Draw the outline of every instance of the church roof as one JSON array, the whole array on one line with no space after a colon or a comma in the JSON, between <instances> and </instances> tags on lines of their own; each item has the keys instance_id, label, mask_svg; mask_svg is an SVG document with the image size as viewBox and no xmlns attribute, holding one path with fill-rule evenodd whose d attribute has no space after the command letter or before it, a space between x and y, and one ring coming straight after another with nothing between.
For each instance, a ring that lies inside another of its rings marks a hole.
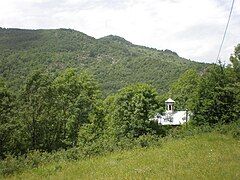
<instances>
[{"instance_id":1,"label":"church roof","mask_svg":"<svg viewBox=\"0 0 240 180\"><path fill-rule=\"evenodd\" d=\"M169 99L164 102L166 103L174 103L175 101L170 98Z\"/></svg>"},{"instance_id":2,"label":"church roof","mask_svg":"<svg viewBox=\"0 0 240 180\"><path fill-rule=\"evenodd\" d=\"M166 114L160 117L157 117L158 124L159 122L162 125L180 125L185 123L187 119L186 118L186 111L176 111L172 114ZM188 120L189 118L189 113L188 115Z\"/></svg>"}]
</instances>

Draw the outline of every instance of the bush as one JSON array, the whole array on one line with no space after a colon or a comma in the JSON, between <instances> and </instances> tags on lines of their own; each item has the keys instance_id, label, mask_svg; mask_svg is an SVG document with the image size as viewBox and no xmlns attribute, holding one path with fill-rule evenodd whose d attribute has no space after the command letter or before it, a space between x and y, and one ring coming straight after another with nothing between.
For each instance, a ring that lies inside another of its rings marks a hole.
<instances>
[{"instance_id":1,"label":"bush","mask_svg":"<svg viewBox=\"0 0 240 180\"><path fill-rule=\"evenodd\" d=\"M188 124L188 126L182 126L174 128L171 130L170 131L168 137L179 138L183 138L189 136L193 136L199 134L210 132L217 132L223 134L232 136L234 138L240 138L240 120L227 124L216 124L215 126L211 126L207 124L199 126Z\"/></svg>"},{"instance_id":2,"label":"bush","mask_svg":"<svg viewBox=\"0 0 240 180\"><path fill-rule=\"evenodd\" d=\"M175 138L183 138L188 136L192 136L203 133L210 132L211 132L213 128L206 124L201 126L197 126L189 124L187 125L189 126L182 126L174 128L169 132L169 136Z\"/></svg>"},{"instance_id":3,"label":"bush","mask_svg":"<svg viewBox=\"0 0 240 180\"><path fill-rule=\"evenodd\" d=\"M25 168L25 163L23 163L24 159L21 157L17 158L10 155L7 155L5 159L2 161L0 161L0 174L3 175L8 175L12 174L16 172L19 172Z\"/></svg>"},{"instance_id":4,"label":"bush","mask_svg":"<svg viewBox=\"0 0 240 180\"><path fill-rule=\"evenodd\" d=\"M216 125L215 131L216 131L223 134L231 135L233 138L240 139L240 120L239 120L237 121L236 121L230 124L221 124L217 126Z\"/></svg>"},{"instance_id":5,"label":"bush","mask_svg":"<svg viewBox=\"0 0 240 180\"><path fill-rule=\"evenodd\" d=\"M161 144L160 138L158 136L154 135L144 135L140 136L140 137L136 139L136 141L138 145L138 146L143 147L158 146L162 145Z\"/></svg>"},{"instance_id":6,"label":"bush","mask_svg":"<svg viewBox=\"0 0 240 180\"><path fill-rule=\"evenodd\" d=\"M16 157L9 155L7 155L5 159L1 161L0 162L0 175L6 176L9 175L16 173L22 172L24 170L35 168L36 168L45 164L51 163L54 162L63 162L79 160L80 158L84 158L83 157L80 150L76 148L70 148L72 149L65 150L61 150L54 152L50 153L37 151L38 150L30 151L24 156L20 156Z\"/></svg>"},{"instance_id":7,"label":"bush","mask_svg":"<svg viewBox=\"0 0 240 180\"><path fill-rule=\"evenodd\" d=\"M26 165L30 168L36 168L40 165L46 162L48 162L49 159L48 158L46 154L48 153L44 153L37 150L34 151L32 151L28 152L27 157L26 155L25 161Z\"/></svg>"}]
</instances>

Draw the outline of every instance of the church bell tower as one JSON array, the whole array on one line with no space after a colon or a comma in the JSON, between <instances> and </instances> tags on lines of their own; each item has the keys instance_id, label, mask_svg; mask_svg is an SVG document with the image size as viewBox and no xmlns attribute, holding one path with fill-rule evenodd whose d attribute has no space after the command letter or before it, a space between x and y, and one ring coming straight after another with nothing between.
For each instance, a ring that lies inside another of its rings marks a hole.
<instances>
[{"instance_id":1,"label":"church bell tower","mask_svg":"<svg viewBox=\"0 0 240 180\"><path fill-rule=\"evenodd\" d=\"M174 105L175 101L170 98L169 99L165 101L166 107L166 113L173 113L174 111Z\"/></svg>"}]
</instances>

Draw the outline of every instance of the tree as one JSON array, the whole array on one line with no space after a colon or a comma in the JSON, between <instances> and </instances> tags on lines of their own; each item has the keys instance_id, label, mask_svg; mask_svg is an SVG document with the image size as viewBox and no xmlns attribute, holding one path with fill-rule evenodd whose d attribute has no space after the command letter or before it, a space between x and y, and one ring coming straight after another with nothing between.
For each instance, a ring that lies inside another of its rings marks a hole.
<instances>
[{"instance_id":1,"label":"tree","mask_svg":"<svg viewBox=\"0 0 240 180\"><path fill-rule=\"evenodd\" d=\"M80 126L78 136L78 147L83 151L81 152L87 154L85 155L96 154L102 152L105 147L106 149L108 145L112 144L108 141L112 138L108 136L105 135L107 135L105 131L106 125L104 117L102 102L98 102L95 106L94 110L89 118L89 122L84 124Z\"/></svg>"},{"instance_id":2,"label":"tree","mask_svg":"<svg viewBox=\"0 0 240 180\"><path fill-rule=\"evenodd\" d=\"M138 137L145 134L150 133L158 133L159 129L158 124L150 120L158 109L159 105L157 99L157 91L150 86L146 84L137 84L135 85L131 85L126 87L120 90L117 94L113 96L108 98L105 102L108 109L106 118L108 122L108 127L112 133L117 139L125 137L131 138L134 137Z\"/></svg>"},{"instance_id":3,"label":"tree","mask_svg":"<svg viewBox=\"0 0 240 180\"><path fill-rule=\"evenodd\" d=\"M189 109L191 110L193 108L196 98L199 86L200 81L200 77L196 70L195 70L192 69L188 70L184 73L180 77L176 82L172 84L170 92L170 95L176 102L175 108L178 109L182 110Z\"/></svg>"},{"instance_id":4,"label":"tree","mask_svg":"<svg viewBox=\"0 0 240 180\"><path fill-rule=\"evenodd\" d=\"M57 113L58 111L57 118L59 119L60 125L59 123L60 129L60 139L63 139L63 142L67 148L67 146L76 146L78 139L78 134L80 126L86 123L89 123L89 119L94 113L96 108L96 104L100 94L97 83L95 81L92 76L85 72L79 74L76 69L71 68L66 70L54 80L53 85L54 90L56 95L56 102L55 106Z\"/></svg>"},{"instance_id":5,"label":"tree","mask_svg":"<svg viewBox=\"0 0 240 180\"><path fill-rule=\"evenodd\" d=\"M234 121L238 119L240 114L240 100L239 98L240 90L238 82L236 82L236 75L233 71L233 69L229 67L225 68L224 66L220 65L214 65L206 71L206 72L202 77L199 88L198 95L195 106L193 110L194 115L193 120L194 123L199 125L204 124L208 124L213 125L217 123L229 123Z\"/></svg>"},{"instance_id":6,"label":"tree","mask_svg":"<svg viewBox=\"0 0 240 180\"><path fill-rule=\"evenodd\" d=\"M200 83L197 97L195 106L193 110L194 115L193 122L199 125L204 124L208 124L213 125L217 123L230 123L239 119L240 115L240 44L235 49L234 54L230 58L232 65L226 67L221 64L211 66L203 75Z\"/></svg>"},{"instance_id":7,"label":"tree","mask_svg":"<svg viewBox=\"0 0 240 180\"><path fill-rule=\"evenodd\" d=\"M22 123L19 121L18 117L18 113L17 111L18 107L17 100L16 96L11 93L6 86L3 80L0 79L0 132L0 159L4 157L7 154L18 154L26 152L26 143L22 141L24 140L23 133L24 135L23 127Z\"/></svg>"},{"instance_id":8,"label":"tree","mask_svg":"<svg viewBox=\"0 0 240 180\"><path fill-rule=\"evenodd\" d=\"M233 70L235 74L235 75L238 79L238 83L240 80L240 44L238 44L235 48L234 54L232 56L231 54L230 60L232 64Z\"/></svg>"},{"instance_id":9,"label":"tree","mask_svg":"<svg viewBox=\"0 0 240 180\"><path fill-rule=\"evenodd\" d=\"M55 77L48 73L43 73L39 71L35 72L28 80L21 94L22 112L22 117L28 130L29 138L31 142L30 149L40 149L50 151L62 148L66 148L76 146L78 138L79 127L86 123L89 123L91 119L94 119L98 111L99 118L101 116L98 110L98 105L99 91L97 85L92 76L86 73L80 73L75 69L67 69L56 77Z\"/></svg>"},{"instance_id":10,"label":"tree","mask_svg":"<svg viewBox=\"0 0 240 180\"><path fill-rule=\"evenodd\" d=\"M24 122L27 127L29 135L29 138L31 142L30 149L36 149L51 150L53 142L53 137L55 132L56 132L54 128L57 126L52 109L52 106L54 102L54 95L51 86L53 79L50 74L45 74L37 70L32 76L28 78L27 82L22 91L21 97L21 101L22 107L21 106L22 114L22 118Z\"/></svg>"}]
</instances>

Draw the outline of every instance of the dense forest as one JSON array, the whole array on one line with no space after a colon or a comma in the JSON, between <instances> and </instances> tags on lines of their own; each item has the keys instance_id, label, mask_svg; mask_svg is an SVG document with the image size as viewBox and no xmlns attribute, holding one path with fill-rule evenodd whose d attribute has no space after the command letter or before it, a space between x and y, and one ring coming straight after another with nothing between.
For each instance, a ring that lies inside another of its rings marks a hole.
<instances>
[{"instance_id":1,"label":"dense forest","mask_svg":"<svg viewBox=\"0 0 240 180\"><path fill-rule=\"evenodd\" d=\"M235 137L239 137L240 97L240 45L236 46L235 51L230 58L231 65L209 65L193 62L179 57L176 53L169 51L160 51L134 45L119 37L109 36L97 40L81 33L71 30L36 30L1 29L0 44L0 72L2 77L0 81L0 154L1 161L0 165L2 174L10 174L26 165L37 166L39 156L43 153L51 153L64 152L70 160L82 156L87 157L130 147L137 145L143 147L156 142L170 133L172 127L163 127L154 121L150 120L157 112L164 112L164 102L169 95L176 100L176 109L189 109L193 114L187 126L188 130L203 127L212 127L236 123L233 132Z\"/></svg>"},{"instance_id":2,"label":"dense forest","mask_svg":"<svg viewBox=\"0 0 240 180\"><path fill-rule=\"evenodd\" d=\"M16 91L26 82L26 77L36 70L41 70L45 72L58 73L68 68L75 68L79 70L87 70L94 75L95 79L98 81L105 96L115 92L129 84L141 82L153 85L159 93L164 93L168 91L171 84L178 79L181 74L187 70L192 68L200 72L204 71L208 64L194 62L180 57L176 53L169 50L159 50L135 45L120 37L112 35L97 39L77 31L69 29L43 30L34 30L6 29L0 28L0 77L3 77L12 90Z\"/></svg>"}]
</instances>

